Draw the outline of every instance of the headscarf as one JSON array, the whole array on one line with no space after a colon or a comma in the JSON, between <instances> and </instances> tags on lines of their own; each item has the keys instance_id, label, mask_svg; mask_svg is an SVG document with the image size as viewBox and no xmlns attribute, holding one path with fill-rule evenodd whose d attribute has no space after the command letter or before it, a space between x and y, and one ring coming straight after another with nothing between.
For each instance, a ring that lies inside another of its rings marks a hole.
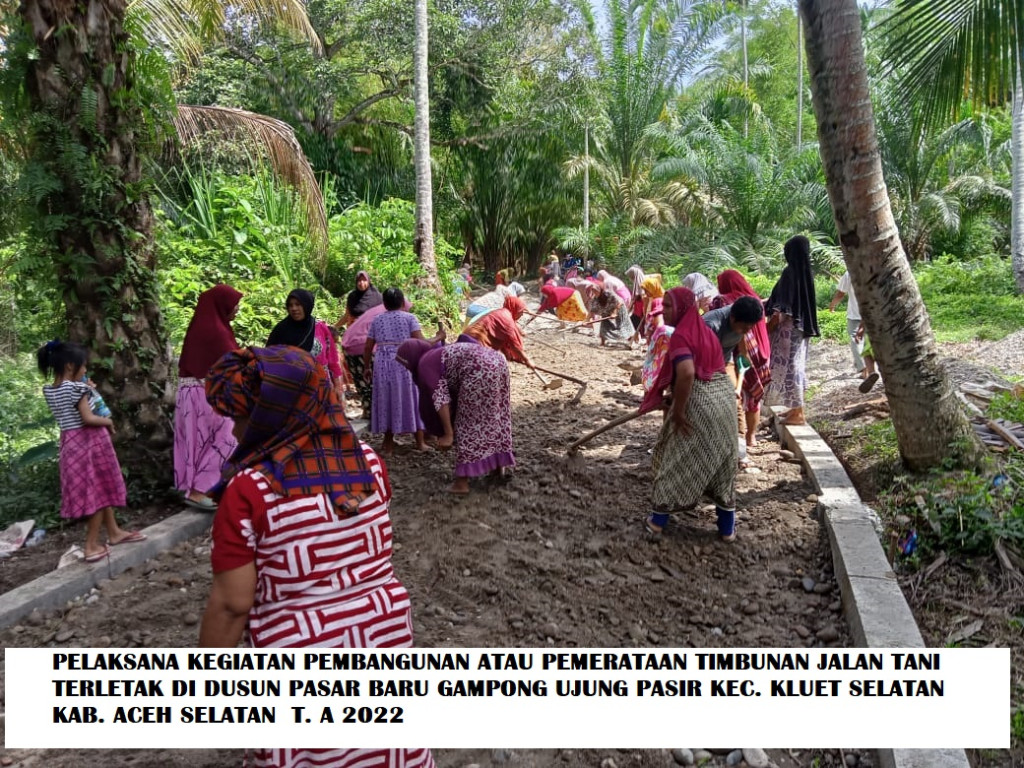
<instances>
[{"instance_id":1,"label":"headscarf","mask_svg":"<svg viewBox=\"0 0 1024 768\"><path fill-rule=\"evenodd\" d=\"M712 299L718 295L718 291L708 278L702 274L697 272L687 274L681 281L682 286L692 291L698 302L707 299Z\"/></svg>"},{"instance_id":2,"label":"headscarf","mask_svg":"<svg viewBox=\"0 0 1024 768\"><path fill-rule=\"evenodd\" d=\"M510 295L505 297L503 307L510 312L514 320L518 321L527 310L526 304L519 298L513 295Z\"/></svg>"},{"instance_id":3,"label":"headscarf","mask_svg":"<svg viewBox=\"0 0 1024 768\"><path fill-rule=\"evenodd\" d=\"M419 392L419 412L426 431L434 435L442 435L444 431L439 417L433 405L432 395L444 373L443 356L443 344L433 345L423 339L409 339L398 346L395 359L410 372ZM456 403L453 401L452 406L453 411Z\"/></svg>"},{"instance_id":4,"label":"headscarf","mask_svg":"<svg viewBox=\"0 0 1024 768\"><path fill-rule=\"evenodd\" d=\"M522 333L514 318L514 311L507 307L491 312L482 318L477 318L463 330L463 334L472 338L484 345L502 353L508 361L527 364ZM514 297L508 297L509 300L522 302Z\"/></svg>"},{"instance_id":5,"label":"headscarf","mask_svg":"<svg viewBox=\"0 0 1024 768\"><path fill-rule=\"evenodd\" d=\"M795 327L802 331L804 337L819 336L814 285L810 261L810 242L805 236L797 235L789 239L784 246L784 253L787 265L783 270L766 304L766 316L777 311L791 316Z\"/></svg>"},{"instance_id":6,"label":"headscarf","mask_svg":"<svg viewBox=\"0 0 1024 768\"><path fill-rule=\"evenodd\" d=\"M543 312L547 310L554 309L572 297L576 289L569 287L562 287L551 285L546 285L541 289L542 301L538 312Z\"/></svg>"},{"instance_id":7,"label":"headscarf","mask_svg":"<svg viewBox=\"0 0 1024 768\"><path fill-rule=\"evenodd\" d=\"M382 295L372 283L367 271L359 271L356 276L356 285L360 278L365 278L369 284L365 291L360 291L358 287L350 291L346 299L346 307L348 312L353 318L357 318L373 307L383 303Z\"/></svg>"},{"instance_id":8,"label":"headscarf","mask_svg":"<svg viewBox=\"0 0 1024 768\"><path fill-rule=\"evenodd\" d=\"M507 287L509 291L511 291L512 295L517 296L517 297L523 295L526 291L525 287L517 281L512 281Z\"/></svg>"},{"instance_id":9,"label":"headscarf","mask_svg":"<svg viewBox=\"0 0 1024 768\"><path fill-rule=\"evenodd\" d=\"M511 269L507 268L496 272L495 281L496 286L503 285L507 285L511 282Z\"/></svg>"},{"instance_id":10,"label":"headscarf","mask_svg":"<svg viewBox=\"0 0 1024 768\"><path fill-rule=\"evenodd\" d=\"M702 381L710 381L714 374L726 371L719 337L707 325L698 312L696 295L689 289L680 287L672 289L666 293L665 322L674 327L668 358L669 363L666 367L671 375L675 368L675 362L679 356L686 355L692 356L696 378ZM672 297L673 312L670 318L667 306L667 297Z\"/></svg>"},{"instance_id":11,"label":"headscarf","mask_svg":"<svg viewBox=\"0 0 1024 768\"><path fill-rule=\"evenodd\" d=\"M339 511L353 515L361 501L374 491L375 481L356 436L345 416L344 407L331 386L328 373L307 353L288 345L268 348L247 347L224 355L211 369L206 381L206 398L213 409L225 417L234 418L246 417L249 421L238 447L224 465L220 482L211 493L217 499L232 476L246 469L254 469L262 473L275 493L287 497L327 494Z\"/></svg>"},{"instance_id":12,"label":"headscarf","mask_svg":"<svg viewBox=\"0 0 1024 768\"><path fill-rule=\"evenodd\" d=\"M747 349L747 356L752 365L743 378L746 391L763 390L771 380L770 367L771 346L765 318L763 316L751 329L747 334L753 337L753 345L748 338ZM722 272L717 279L720 295L726 306L745 296L761 301L760 297L740 272L730 269Z\"/></svg>"},{"instance_id":13,"label":"headscarf","mask_svg":"<svg viewBox=\"0 0 1024 768\"><path fill-rule=\"evenodd\" d=\"M219 284L200 294L195 311L186 332L179 361L179 376L203 379L212 365L224 354L237 348L237 343L228 317L244 295L229 285Z\"/></svg>"},{"instance_id":14,"label":"headscarf","mask_svg":"<svg viewBox=\"0 0 1024 768\"><path fill-rule=\"evenodd\" d=\"M267 347L282 345L294 346L308 352L312 350L315 334L315 319L312 313L315 301L314 295L309 291L301 289L295 289L287 295L286 304L294 299L300 303L305 311L305 316L302 321L294 321L289 314L275 325L267 341Z\"/></svg>"},{"instance_id":15,"label":"headscarf","mask_svg":"<svg viewBox=\"0 0 1024 768\"><path fill-rule=\"evenodd\" d=\"M602 282L605 288L611 290L622 299L627 306L629 305L632 297L629 291L621 280L604 270L600 270L597 276Z\"/></svg>"},{"instance_id":16,"label":"headscarf","mask_svg":"<svg viewBox=\"0 0 1024 768\"><path fill-rule=\"evenodd\" d=\"M625 273L627 277L631 279L632 283L632 296L634 299L640 297L642 292L642 285L646 276L642 269L639 265L632 265Z\"/></svg>"},{"instance_id":17,"label":"headscarf","mask_svg":"<svg viewBox=\"0 0 1024 768\"><path fill-rule=\"evenodd\" d=\"M653 299L656 298L664 298L665 291L661 281L661 276L656 274L645 276L641 283L641 288L643 292Z\"/></svg>"}]
</instances>

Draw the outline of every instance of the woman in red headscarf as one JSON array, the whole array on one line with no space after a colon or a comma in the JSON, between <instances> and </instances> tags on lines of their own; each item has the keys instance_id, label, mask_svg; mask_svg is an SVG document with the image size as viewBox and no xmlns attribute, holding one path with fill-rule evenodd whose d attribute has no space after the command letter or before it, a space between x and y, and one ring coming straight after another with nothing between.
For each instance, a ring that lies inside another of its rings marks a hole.
<instances>
[{"instance_id":1,"label":"woman in red headscarf","mask_svg":"<svg viewBox=\"0 0 1024 768\"><path fill-rule=\"evenodd\" d=\"M516 322L526 311L526 304L516 296L509 295L505 298L503 307L478 316L463 329L462 333L484 345L502 353L508 361L520 363L531 368L535 367L523 349L523 336Z\"/></svg>"},{"instance_id":2,"label":"woman in red headscarf","mask_svg":"<svg viewBox=\"0 0 1024 768\"><path fill-rule=\"evenodd\" d=\"M549 282L541 288L542 301L537 313L554 310L555 315L559 320L567 322L582 322L588 318L588 312L580 294L572 287L561 287ZM531 317L526 323L528 325L535 317Z\"/></svg>"},{"instance_id":3,"label":"woman in red headscarf","mask_svg":"<svg viewBox=\"0 0 1024 768\"><path fill-rule=\"evenodd\" d=\"M670 512L693 509L706 495L716 503L718 531L724 541L735 539L735 480L738 463L735 392L725 370L721 345L716 334L702 321L693 292L684 288L674 288L666 293L663 302L665 321L674 327L666 362L654 387L659 391L670 388L671 405L654 449L653 460L654 479L652 497L655 511L645 522L652 533L660 533L668 523Z\"/></svg>"},{"instance_id":4,"label":"woman in red headscarf","mask_svg":"<svg viewBox=\"0 0 1024 768\"><path fill-rule=\"evenodd\" d=\"M745 438L748 446L753 446L757 443L755 434L760 420L761 403L766 389L771 380L771 350L766 322L762 317L745 336L737 350L738 354L749 363L742 377L742 402L745 424ZM724 306L733 304L740 298L746 296L763 301L740 272L730 269L722 272L717 279L719 294Z\"/></svg>"},{"instance_id":5,"label":"woman in red headscarf","mask_svg":"<svg viewBox=\"0 0 1024 768\"><path fill-rule=\"evenodd\" d=\"M231 325L237 313L242 294L230 286L221 284L201 293L194 314L186 332L179 361L179 376L174 425L174 465L175 487L185 495L185 504L211 513L217 506L206 494L219 480L222 465L238 445L233 436L230 421L215 413L206 401L203 385L208 371L220 357L238 347Z\"/></svg>"}]
</instances>

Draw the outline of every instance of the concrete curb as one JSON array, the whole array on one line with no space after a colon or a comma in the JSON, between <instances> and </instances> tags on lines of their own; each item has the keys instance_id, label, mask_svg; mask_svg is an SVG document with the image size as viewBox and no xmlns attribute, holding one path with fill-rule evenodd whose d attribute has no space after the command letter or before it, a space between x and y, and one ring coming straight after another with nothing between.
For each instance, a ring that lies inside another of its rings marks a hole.
<instances>
[{"instance_id":1,"label":"concrete curb","mask_svg":"<svg viewBox=\"0 0 1024 768\"><path fill-rule=\"evenodd\" d=\"M110 555L106 560L90 564L81 562L56 570L0 595L0 628L11 625L35 610L45 611L60 608L69 600L86 593L102 580L111 578L130 568L135 567L188 539L206 533L212 522L213 514L187 511L167 518L145 529L147 540L140 543L111 547Z\"/></svg>"},{"instance_id":2,"label":"concrete curb","mask_svg":"<svg viewBox=\"0 0 1024 768\"><path fill-rule=\"evenodd\" d=\"M800 458L818 494L818 510L829 537L837 581L840 587L845 617L858 647L926 647L923 638L886 557L879 539L881 524L877 514L863 503L841 463L819 434L808 425L788 426L775 419L775 427L784 445ZM884 768L970 768L964 750L891 750L877 750L879 764ZM773 408L776 417L787 409Z\"/></svg>"},{"instance_id":3,"label":"concrete curb","mask_svg":"<svg viewBox=\"0 0 1024 768\"><path fill-rule=\"evenodd\" d=\"M109 559L97 563L89 564L82 562L56 570L0 595L0 628L11 626L35 610L46 611L60 608L69 600L85 594L100 582L139 565L186 540L205 533L212 524L213 514L186 511L167 518L143 531L147 537L146 541L136 544L112 547ZM368 431L369 423L361 419L351 419L350 423L357 434L361 436Z\"/></svg>"}]
</instances>

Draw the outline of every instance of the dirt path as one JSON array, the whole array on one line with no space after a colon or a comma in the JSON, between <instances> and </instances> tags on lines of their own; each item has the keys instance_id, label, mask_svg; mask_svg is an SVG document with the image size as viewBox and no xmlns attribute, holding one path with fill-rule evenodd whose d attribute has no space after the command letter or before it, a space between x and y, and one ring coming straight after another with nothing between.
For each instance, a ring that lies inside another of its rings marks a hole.
<instances>
[{"instance_id":1,"label":"dirt path","mask_svg":"<svg viewBox=\"0 0 1024 768\"><path fill-rule=\"evenodd\" d=\"M418 647L604 646L803 646L848 644L827 548L813 515L812 491L797 466L780 460L776 441L766 440L750 456L757 473L739 475L738 542L725 546L715 536L713 508L676 520L661 541L649 541L642 526L651 478L649 453L661 423L653 414L601 435L572 463L564 455L564 446L584 432L638 405L641 390L617 364L640 359L640 354L599 348L594 336L546 332L536 335L559 350L530 342L529 352L539 364L591 382L579 405L570 406L576 387L545 391L524 368L513 366L513 400L518 468L509 486L477 490L468 499L454 499L441 491L450 480L451 456L402 452L388 464L394 489L395 570L412 594ZM86 600L58 614L34 617L0 634L3 646L193 646L210 582L208 538L183 544L139 570L119 575ZM23 766L104 766L221 768L240 765L240 754L228 750L148 753L20 750L0 754ZM669 766L673 758L665 751L497 752L438 751L438 765L458 767L474 764L593 766ZM771 755L780 766L798 765L783 751ZM819 587L808 593L800 583L808 575ZM676 747L669 729L665 747Z\"/></svg>"}]
</instances>

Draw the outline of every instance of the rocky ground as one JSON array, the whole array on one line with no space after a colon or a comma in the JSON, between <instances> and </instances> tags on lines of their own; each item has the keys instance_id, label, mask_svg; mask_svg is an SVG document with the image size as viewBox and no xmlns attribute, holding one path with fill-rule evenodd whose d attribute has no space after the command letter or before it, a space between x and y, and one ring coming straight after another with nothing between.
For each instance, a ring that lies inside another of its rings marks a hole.
<instances>
[{"instance_id":1,"label":"rocky ground","mask_svg":"<svg viewBox=\"0 0 1024 768\"><path fill-rule=\"evenodd\" d=\"M583 433L638 405L640 390L618 364L640 361L639 351L600 349L594 336L540 330L541 322L531 325L528 351L539 364L589 381L578 403L574 384L547 391L524 369L513 365L513 400L518 468L510 486L476 488L470 497L458 500L442 492L450 479L451 455L401 452L388 464L394 489L395 570L412 595L417 646L425 647L634 646L638 647L845 646L849 640L832 574L828 548L812 515L815 498L799 467L780 458L779 446L766 431L750 456L752 471L739 475L739 539L729 546L718 542L711 508L676 518L662 539L651 541L642 527L650 482L650 452L660 423L652 414L605 433L570 461L563 448ZM143 566L105 582L92 594L51 615L33 615L19 625L0 631L3 646L193 647L209 584L209 539L199 537ZM597 767L669 766L707 757L719 765L761 765L757 751L701 755L698 738L683 737L684 724L668 721L663 727L665 750L437 751L438 764L455 768L473 765ZM84 766L225 768L242 763L237 751L130 752L112 749L99 752L52 750L0 751L0 764L57 768ZM781 768L872 765L868 752L773 750L763 757ZM836 372L835 362L815 368L817 377ZM742 724L737 725L736 744L743 744ZM688 749L670 749L682 741L692 742Z\"/></svg>"}]
</instances>

